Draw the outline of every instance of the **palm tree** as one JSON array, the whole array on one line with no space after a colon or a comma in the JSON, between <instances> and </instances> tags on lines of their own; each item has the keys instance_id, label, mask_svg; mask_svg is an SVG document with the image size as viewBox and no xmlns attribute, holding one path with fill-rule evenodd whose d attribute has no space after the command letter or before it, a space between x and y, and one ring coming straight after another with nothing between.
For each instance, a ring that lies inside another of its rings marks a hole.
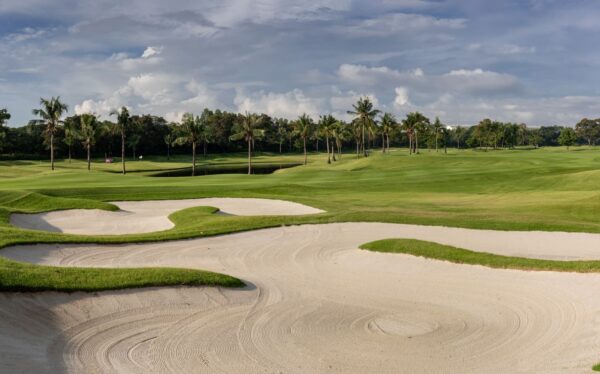
<instances>
[{"instance_id":1,"label":"palm tree","mask_svg":"<svg viewBox=\"0 0 600 374\"><path fill-rule=\"evenodd\" d=\"M246 112L246 115L238 115L237 128L237 132L230 137L230 140L235 141L243 139L247 142L248 148L248 174L252 174L252 150L256 138L261 138L264 134L264 129L257 128L262 124L262 117L256 114L250 114Z\"/></svg>"},{"instance_id":2,"label":"palm tree","mask_svg":"<svg viewBox=\"0 0 600 374\"><path fill-rule=\"evenodd\" d=\"M176 139L175 132L174 134L175 124L170 124L168 125L167 132L163 139L165 143L167 146L167 160L170 160L170 150Z\"/></svg>"},{"instance_id":3,"label":"palm tree","mask_svg":"<svg viewBox=\"0 0 600 374\"><path fill-rule=\"evenodd\" d=\"M312 130L313 126L313 122L311 118L307 114L303 114L295 121L294 125L296 132L300 137L303 141L304 157L304 165L308 164L307 163L307 159L306 140L310 137Z\"/></svg>"},{"instance_id":4,"label":"palm tree","mask_svg":"<svg viewBox=\"0 0 600 374\"><path fill-rule=\"evenodd\" d=\"M328 159L327 163L331 164L332 155L334 160L335 162L335 155L334 151L333 144L330 145L330 138L333 138L333 133L336 122L335 118L331 115L325 115L320 117L319 125L319 132L325 137L327 153L328 155Z\"/></svg>"},{"instance_id":5,"label":"palm tree","mask_svg":"<svg viewBox=\"0 0 600 374\"><path fill-rule=\"evenodd\" d=\"M63 142L67 145L68 149L68 162L71 163L72 155L72 147L75 143L77 139L78 134L77 133L77 117L67 117L64 122L64 138Z\"/></svg>"},{"instance_id":6,"label":"palm tree","mask_svg":"<svg viewBox=\"0 0 600 374\"><path fill-rule=\"evenodd\" d=\"M338 156L341 160L342 150L342 146L344 141L348 140L348 133L347 128L348 128L347 124L341 121L337 121L333 127L333 135L337 148Z\"/></svg>"},{"instance_id":7,"label":"palm tree","mask_svg":"<svg viewBox=\"0 0 600 374\"><path fill-rule=\"evenodd\" d=\"M191 113L185 113L182 118L182 123L180 129L180 135L176 141L180 144L191 144L192 148L192 176L195 176L196 162L196 147L198 143L201 139L202 127L202 123L199 117L195 116Z\"/></svg>"},{"instance_id":8,"label":"palm tree","mask_svg":"<svg viewBox=\"0 0 600 374\"><path fill-rule=\"evenodd\" d=\"M437 116L433 125L434 134L435 138L435 149L437 153L438 151L438 143L439 135L443 129L443 126L438 117Z\"/></svg>"},{"instance_id":9,"label":"palm tree","mask_svg":"<svg viewBox=\"0 0 600 374\"><path fill-rule=\"evenodd\" d=\"M89 172L91 169L91 147L95 142L96 136L99 130L98 122L96 116L92 114L87 113L80 116L80 129L79 134L85 148L87 152L87 168Z\"/></svg>"},{"instance_id":10,"label":"palm tree","mask_svg":"<svg viewBox=\"0 0 600 374\"><path fill-rule=\"evenodd\" d=\"M418 112L412 112L407 114L406 118L403 122L403 126L409 138L409 154L418 153L418 133L424 130L425 126L429 124L429 119L422 114Z\"/></svg>"},{"instance_id":11,"label":"palm tree","mask_svg":"<svg viewBox=\"0 0 600 374\"><path fill-rule=\"evenodd\" d=\"M0 127L6 124L6 123L11 117L11 116L7 109L3 108L5 109L0 109Z\"/></svg>"},{"instance_id":12,"label":"palm tree","mask_svg":"<svg viewBox=\"0 0 600 374\"><path fill-rule=\"evenodd\" d=\"M280 118L275 120L276 130L276 135L279 141L279 152L281 155L282 151L282 146L283 142L287 139L288 135L288 126L289 124L287 119Z\"/></svg>"},{"instance_id":13,"label":"palm tree","mask_svg":"<svg viewBox=\"0 0 600 374\"><path fill-rule=\"evenodd\" d=\"M355 116L354 122L359 126L361 133L361 151L366 158L368 156L367 151L365 147L365 133L372 130L375 124L374 118L380 111L373 108L373 104L368 97L364 97L359 99L357 103L352 106L354 110L346 112Z\"/></svg>"},{"instance_id":14,"label":"palm tree","mask_svg":"<svg viewBox=\"0 0 600 374\"><path fill-rule=\"evenodd\" d=\"M127 130L131 123L131 118L128 110L124 105L120 111L115 110L111 111L110 115L117 115L117 128L121 135L121 152L122 168L122 172L125 176L126 172L125 157L125 135Z\"/></svg>"},{"instance_id":15,"label":"palm tree","mask_svg":"<svg viewBox=\"0 0 600 374\"><path fill-rule=\"evenodd\" d=\"M49 137L50 143L51 170L54 170L54 136L62 122L61 118L63 114L68 111L67 105L61 102L59 96L53 97L49 100L40 98L41 109L34 109L31 113L42 118L36 122L45 125L45 135Z\"/></svg>"},{"instance_id":16,"label":"palm tree","mask_svg":"<svg viewBox=\"0 0 600 374\"><path fill-rule=\"evenodd\" d=\"M381 119L382 143L382 152L385 153L386 151L389 152L390 136L391 132L393 132L396 125L396 120L394 116L390 113L385 112Z\"/></svg>"},{"instance_id":17,"label":"palm tree","mask_svg":"<svg viewBox=\"0 0 600 374\"><path fill-rule=\"evenodd\" d=\"M7 109L0 109L0 150L2 149L3 143L4 138L5 140L6 135L2 128L7 121L11 118L11 116Z\"/></svg>"}]
</instances>

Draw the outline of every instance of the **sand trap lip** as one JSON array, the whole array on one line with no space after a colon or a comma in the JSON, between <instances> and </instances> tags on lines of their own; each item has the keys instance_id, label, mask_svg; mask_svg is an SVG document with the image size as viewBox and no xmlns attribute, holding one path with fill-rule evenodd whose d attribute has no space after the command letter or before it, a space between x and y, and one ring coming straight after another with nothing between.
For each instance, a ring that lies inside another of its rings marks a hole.
<instances>
[{"instance_id":1,"label":"sand trap lip","mask_svg":"<svg viewBox=\"0 0 600 374\"><path fill-rule=\"evenodd\" d=\"M51 265L124 267L163 266L198 268L231 274L256 286L241 291L210 288L176 288L65 295L52 293L32 295L0 294L0 351L3 355L0 372L201 372L386 373L410 372L479 373L484 372L585 373L596 360L600 343L597 320L600 310L600 274L578 274L490 269L480 266L460 265L410 256L357 250L360 244L378 239L429 234L428 240L473 248L482 245L494 249L485 230L466 238L462 230L377 223L338 223L280 227L206 238L166 242L119 245L70 244L17 246L1 250L0 255L19 260ZM495 237L506 251L537 256L541 247L547 248L546 255L591 256L597 235L574 246L559 232L533 235L543 245L531 247L518 236Z\"/></svg>"},{"instance_id":2,"label":"sand trap lip","mask_svg":"<svg viewBox=\"0 0 600 374\"><path fill-rule=\"evenodd\" d=\"M210 206L218 208L224 214L244 216L301 215L324 213L324 211L301 204L283 200L248 198L202 198L198 199L166 200L134 201L119 201L111 203L118 206L120 210L115 212L92 209L76 209L33 214L11 214L10 223L17 227L28 229L84 235L115 235L145 233L166 230L175 226L168 218L170 214L183 209L199 206Z\"/></svg>"}]
</instances>

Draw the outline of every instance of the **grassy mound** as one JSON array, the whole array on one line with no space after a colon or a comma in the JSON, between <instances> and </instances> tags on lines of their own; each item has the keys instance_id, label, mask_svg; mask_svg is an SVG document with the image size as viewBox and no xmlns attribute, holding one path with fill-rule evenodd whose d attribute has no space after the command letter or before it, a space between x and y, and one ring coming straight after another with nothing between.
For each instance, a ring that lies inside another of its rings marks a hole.
<instances>
[{"instance_id":1,"label":"grassy mound","mask_svg":"<svg viewBox=\"0 0 600 374\"><path fill-rule=\"evenodd\" d=\"M505 256L483 252L477 252L427 241L416 240L412 239L386 239L363 244L360 248L379 252L408 254L416 256L462 264L480 265L492 268L543 271L578 272L600 272L600 260L580 261L561 261Z\"/></svg>"}]
</instances>

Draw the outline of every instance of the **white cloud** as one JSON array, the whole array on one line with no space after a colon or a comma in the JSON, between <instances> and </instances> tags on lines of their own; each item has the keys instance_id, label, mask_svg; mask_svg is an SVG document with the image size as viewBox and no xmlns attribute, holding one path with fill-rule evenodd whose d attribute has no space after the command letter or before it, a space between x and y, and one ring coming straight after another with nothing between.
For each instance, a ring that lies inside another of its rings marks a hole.
<instances>
[{"instance_id":1,"label":"white cloud","mask_svg":"<svg viewBox=\"0 0 600 374\"><path fill-rule=\"evenodd\" d=\"M268 92L260 91L249 95L242 90L238 90L234 102L239 112L251 112L264 113L272 116L288 118L290 119L295 118L305 113L310 115L315 118L322 113L322 109L321 104L318 99L310 98L304 95L303 90L295 89L291 91L283 93Z\"/></svg>"},{"instance_id":2,"label":"white cloud","mask_svg":"<svg viewBox=\"0 0 600 374\"><path fill-rule=\"evenodd\" d=\"M439 18L431 16L413 13L395 13L393 14L385 14L379 17L371 18L363 20L344 26L338 27L338 31L349 36L385 36L397 34L401 34L408 31L416 31L425 30L429 31L452 30L461 29L465 27L467 22L464 18Z\"/></svg>"},{"instance_id":3,"label":"white cloud","mask_svg":"<svg viewBox=\"0 0 600 374\"><path fill-rule=\"evenodd\" d=\"M402 107L408 104L409 104L409 99L408 92L407 88L403 87L396 87L395 89L395 93L396 95L394 101L394 105L397 107Z\"/></svg>"},{"instance_id":4,"label":"white cloud","mask_svg":"<svg viewBox=\"0 0 600 374\"><path fill-rule=\"evenodd\" d=\"M148 46L144 51L140 57L146 59L157 56L161 54L163 48L161 47L156 47Z\"/></svg>"}]
</instances>

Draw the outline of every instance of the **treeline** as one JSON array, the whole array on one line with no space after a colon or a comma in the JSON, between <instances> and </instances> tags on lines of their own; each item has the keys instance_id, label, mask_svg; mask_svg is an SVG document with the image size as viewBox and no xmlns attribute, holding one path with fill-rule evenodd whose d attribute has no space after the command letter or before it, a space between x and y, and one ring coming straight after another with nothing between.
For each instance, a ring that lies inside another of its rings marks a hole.
<instances>
[{"instance_id":1,"label":"treeline","mask_svg":"<svg viewBox=\"0 0 600 374\"><path fill-rule=\"evenodd\" d=\"M518 146L529 146L536 147L581 144L595 145L600 138L600 119L584 119L577 123L574 129L563 126L546 126L531 128L523 123L506 123L485 119L473 126L447 126L437 119L432 120L417 112L407 114L405 118L399 119L389 113L380 113L367 98L360 100L349 113L356 117L348 123L328 115L313 119L307 116L292 120L261 114L255 114L255 133L251 146L252 151L279 152L317 151L351 149L360 154L366 154L368 150L377 149L385 150L390 147L407 147L415 153L424 148L441 150L447 147L468 148L512 148ZM108 118L94 118L94 129L91 138L82 138L82 115L75 115L56 118L56 124L50 131L42 113L36 113L42 117L21 127L2 126L11 116L5 108L0 113L0 153L9 158L46 158L52 142L58 158L84 157L89 150L93 157L107 157L120 156L122 144L127 156L133 158L143 155L164 155L190 153L190 143L182 133L185 120L180 123L169 123L162 117L149 114L128 116L122 139L117 114ZM188 113L198 124L198 154L247 151L247 142L239 136L246 114L206 109L197 116Z\"/></svg>"}]
</instances>

